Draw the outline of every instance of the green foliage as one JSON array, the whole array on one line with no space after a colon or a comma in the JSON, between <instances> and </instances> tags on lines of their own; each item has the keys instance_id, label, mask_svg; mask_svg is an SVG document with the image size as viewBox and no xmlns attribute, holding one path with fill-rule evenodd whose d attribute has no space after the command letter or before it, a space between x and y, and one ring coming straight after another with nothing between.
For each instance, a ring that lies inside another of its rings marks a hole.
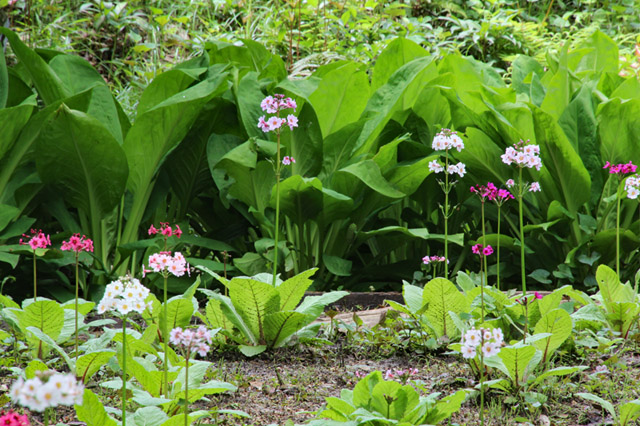
<instances>
[{"instance_id":1,"label":"green foliage","mask_svg":"<svg viewBox=\"0 0 640 426\"><path fill-rule=\"evenodd\" d=\"M629 283L622 284L616 273L612 269L605 265L600 265L596 272L596 278L600 290L598 294L602 300L606 318L612 330L618 333L622 338L627 338L640 313L640 304L638 301L636 293Z\"/></svg>"},{"instance_id":2,"label":"green foliage","mask_svg":"<svg viewBox=\"0 0 640 426\"><path fill-rule=\"evenodd\" d=\"M634 422L640 415L640 400L633 400L619 406L619 417L617 414L614 405L610 402L596 395L589 393L577 393L576 395L580 397L597 403L609 413L613 419L613 420L616 425L625 426Z\"/></svg>"},{"instance_id":3,"label":"green foliage","mask_svg":"<svg viewBox=\"0 0 640 426\"><path fill-rule=\"evenodd\" d=\"M312 296L302 299L306 290L313 282L308 278L315 273L316 268L297 275L283 282L271 283L271 277L266 274L251 278L235 278L227 280L212 273L229 290L229 297L210 291L204 291L210 298L207 309L207 317L212 325L223 327L229 336L241 344L240 350L247 356L254 356L269 348L281 347L290 342L294 335L303 335L310 324L322 314L325 306L338 300L347 294L346 292L332 292L317 296ZM232 333L235 327L237 334ZM227 320L221 317L221 312ZM212 304L211 300L217 301Z\"/></svg>"},{"instance_id":4,"label":"green foliage","mask_svg":"<svg viewBox=\"0 0 640 426\"><path fill-rule=\"evenodd\" d=\"M397 382L383 380L381 372L375 371L366 376L357 383L352 391L343 388L340 398L332 397L326 397L327 407L317 415L318 417L333 420L338 424L366 425L372 422L383 425L391 424L404 425L415 425L438 424L448 418L459 409L466 396L466 391L462 390L440 400L436 399L440 393L434 393L427 396L420 396L413 386L408 384L404 386ZM327 424L325 420L316 420L309 424Z\"/></svg>"}]
</instances>

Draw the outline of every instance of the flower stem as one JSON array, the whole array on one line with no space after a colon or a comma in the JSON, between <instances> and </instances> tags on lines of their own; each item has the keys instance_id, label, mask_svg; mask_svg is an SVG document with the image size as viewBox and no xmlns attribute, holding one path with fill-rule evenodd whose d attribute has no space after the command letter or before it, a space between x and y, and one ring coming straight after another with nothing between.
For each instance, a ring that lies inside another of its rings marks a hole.
<instances>
[{"instance_id":1,"label":"flower stem","mask_svg":"<svg viewBox=\"0 0 640 426\"><path fill-rule=\"evenodd\" d=\"M38 301L37 300L37 281L36 262L36 253L34 249L33 251L33 277L34 297L34 302Z\"/></svg>"},{"instance_id":2,"label":"flower stem","mask_svg":"<svg viewBox=\"0 0 640 426\"><path fill-rule=\"evenodd\" d=\"M524 319L524 331L523 342L526 342L526 337L528 330L528 310L526 282L525 267L525 243L524 236L523 213L523 202L524 190L522 174L522 168L519 168L519 185L518 189L519 213L519 225L521 248L521 270L522 292L522 297L524 301L525 312Z\"/></svg>"},{"instance_id":3,"label":"flower stem","mask_svg":"<svg viewBox=\"0 0 640 426\"><path fill-rule=\"evenodd\" d=\"M163 329L162 332L164 351L164 394L167 399L169 394L168 383L168 336L169 336L167 327L168 323L167 283L167 276L165 273L164 278L163 294L164 296L164 320L162 326Z\"/></svg>"},{"instance_id":4,"label":"flower stem","mask_svg":"<svg viewBox=\"0 0 640 426\"><path fill-rule=\"evenodd\" d=\"M74 366L76 377L77 377L78 348L78 308L79 286L79 267L78 252L76 252L75 257L76 257L75 272L75 368Z\"/></svg>"},{"instance_id":5,"label":"flower stem","mask_svg":"<svg viewBox=\"0 0 640 426\"><path fill-rule=\"evenodd\" d=\"M497 229L497 233L498 237L497 242L497 270L496 285L498 290L500 290L500 268L501 270L500 263L500 231L501 219L500 212L501 206L502 205L498 204L498 208Z\"/></svg>"},{"instance_id":6,"label":"flower stem","mask_svg":"<svg viewBox=\"0 0 640 426\"><path fill-rule=\"evenodd\" d=\"M445 184L444 188L445 196L444 219L444 255L445 259L444 264L444 278L448 280L448 227L449 205L449 192L448 167L448 156L445 156Z\"/></svg>"},{"instance_id":7,"label":"flower stem","mask_svg":"<svg viewBox=\"0 0 640 426\"><path fill-rule=\"evenodd\" d=\"M126 347L126 321L127 317L125 314L122 321L123 323L123 355L122 378L122 426L126 426L126 378L127 380L126 373L126 360L127 356Z\"/></svg>"},{"instance_id":8,"label":"flower stem","mask_svg":"<svg viewBox=\"0 0 640 426\"><path fill-rule=\"evenodd\" d=\"M46 408L44 411L44 426L48 426L49 425L49 421L50 413L51 408Z\"/></svg>"},{"instance_id":9,"label":"flower stem","mask_svg":"<svg viewBox=\"0 0 640 426\"><path fill-rule=\"evenodd\" d=\"M484 286L488 284L487 258L488 257L483 254L481 258L481 275L482 275L481 282L481 319L484 323ZM481 202L481 209L482 231L482 247L486 249L486 241L485 218L485 203L483 198ZM483 269L485 273L482 273Z\"/></svg>"},{"instance_id":10,"label":"flower stem","mask_svg":"<svg viewBox=\"0 0 640 426\"><path fill-rule=\"evenodd\" d=\"M278 260L278 247L279 225L280 197L279 198L280 188L280 183L281 161L280 159L281 155L280 132L278 129L277 134L277 147L276 170L276 211L275 222L274 251L273 274L273 285L276 285L277 270Z\"/></svg>"},{"instance_id":11,"label":"flower stem","mask_svg":"<svg viewBox=\"0 0 640 426\"><path fill-rule=\"evenodd\" d=\"M480 358L480 367L481 371L480 380L480 395L481 401L480 414L479 412L481 425L484 426L484 367L483 356L481 353Z\"/></svg>"},{"instance_id":12,"label":"flower stem","mask_svg":"<svg viewBox=\"0 0 640 426\"><path fill-rule=\"evenodd\" d=\"M618 188L617 195L617 202L616 225L616 273L620 278L620 221L621 199L621 195Z\"/></svg>"},{"instance_id":13,"label":"flower stem","mask_svg":"<svg viewBox=\"0 0 640 426\"><path fill-rule=\"evenodd\" d=\"M188 387L189 383L188 382L189 378L188 373L190 354L190 350L191 349L187 348L186 356L185 375L185 400L184 405L185 403L184 412L184 426L188 426L189 421L188 416Z\"/></svg>"}]
</instances>

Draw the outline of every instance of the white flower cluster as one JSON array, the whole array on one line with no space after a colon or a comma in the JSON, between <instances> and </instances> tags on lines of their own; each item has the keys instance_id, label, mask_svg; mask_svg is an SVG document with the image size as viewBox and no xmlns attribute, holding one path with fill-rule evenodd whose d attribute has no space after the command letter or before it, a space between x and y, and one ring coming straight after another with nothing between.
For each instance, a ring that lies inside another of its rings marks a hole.
<instances>
[{"instance_id":1,"label":"white flower cluster","mask_svg":"<svg viewBox=\"0 0 640 426\"><path fill-rule=\"evenodd\" d=\"M178 277L182 276L186 273L189 273L189 266L184 257L180 252L175 252L175 254L171 256L171 252L161 252L153 254L149 258L149 265L150 269L145 269L143 266L143 278L147 273L154 272L159 272L163 274L167 274L170 273Z\"/></svg>"},{"instance_id":2,"label":"white flower cluster","mask_svg":"<svg viewBox=\"0 0 640 426\"><path fill-rule=\"evenodd\" d=\"M539 156L540 152L539 145L529 144L529 140L525 141L521 140L513 146L507 147L506 152L501 156L502 162L510 166L513 162L519 167L535 168L539 171L542 167L542 163Z\"/></svg>"},{"instance_id":3,"label":"white flower cluster","mask_svg":"<svg viewBox=\"0 0 640 426\"><path fill-rule=\"evenodd\" d=\"M38 376L32 379L26 380L19 378L12 386L10 392L11 400L15 403L34 411L43 412L46 408L53 407L60 405L82 405L84 388L83 384L78 384L72 374L64 374L53 371L46 372L38 372Z\"/></svg>"},{"instance_id":4,"label":"white flower cluster","mask_svg":"<svg viewBox=\"0 0 640 426\"><path fill-rule=\"evenodd\" d=\"M627 198L632 199L637 199L640 194L640 176L635 175L627 178L625 182L625 190L627 193Z\"/></svg>"},{"instance_id":5,"label":"white flower cluster","mask_svg":"<svg viewBox=\"0 0 640 426\"><path fill-rule=\"evenodd\" d=\"M126 315L131 312L135 312L142 313L148 306L150 309L150 301L148 305L145 301L149 293L149 289L142 285L138 279L128 276L126 276L112 282L106 286L104 295L97 308L99 314L103 314L111 310L116 311L122 315Z\"/></svg>"},{"instance_id":6,"label":"white flower cluster","mask_svg":"<svg viewBox=\"0 0 640 426\"><path fill-rule=\"evenodd\" d=\"M457 164L453 164L448 166L446 172L451 175L457 173L460 177L464 177L466 173L466 167L464 163L458 162ZM445 170L444 166L438 160L434 160L429 162L428 166L429 170L435 173L439 173Z\"/></svg>"},{"instance_id":7,"label":"white flower cluster","mask_svg":"<svg viewBox=\"0 0 640 426\"><path fill-rule=\"evenodd\" d=\"M459 152L464 148L464 144L461 138L456 134L458 133L449 129L442 129L434 138L432 142L432 148L437 151L446 151L452 148L456 148Z\"/></svg>"},{"instance_id":8,"label":"white flower cluster","mask_svg":"<svg viewBox=\"0 0 640 426\"><path fill-rule=\"evenodd\" d=\"M181 327L177 327L171 330L170 335L170 342L177 347L183 348L189 353L194 349L201 357L205 357L209 351L212 340L211 332L202 325L196 330L182 329Z\"/></svg>"},{"instance_id":9,"label":"white flower cluster","mask_svg":"<svg viewBox=\"0 0 640 426\"><path fill-rule=\"evenodd\" d=\"M462 346L461 350L463 357L468 359L475 358L477 353L477 349L480 345L483 357L490 357L495 355L499 352L504 340L503 334L501 328L487 329L478 329L472 328L466 332L462 339Z\"/></svg>"}]
</instances>

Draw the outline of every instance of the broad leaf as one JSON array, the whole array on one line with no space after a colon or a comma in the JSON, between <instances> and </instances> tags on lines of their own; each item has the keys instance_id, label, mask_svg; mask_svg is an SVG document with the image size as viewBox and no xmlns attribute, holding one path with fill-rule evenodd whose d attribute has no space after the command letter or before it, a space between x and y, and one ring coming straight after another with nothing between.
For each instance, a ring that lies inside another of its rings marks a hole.
<instances>
[{"instance_id":1,"label":"broad leaf","mask_svg":"<svg viewBox=\"0 0 640 426\"><path fill-rule=\"evenodd\" d=\"M571 336L573 327L572 321L570 316L564 309L555 309L542 316L535 327L534 334L543 333L548 333L552 334L550 337L534 342L535 347L542 351L543 355L543 362L546 362L555 351Z\"/></svg>"},{"instance_id":2,"label":"broad leaf","mask_svg":"<svg viewBox=\"0 0 640 426\"><path fill-rule=\"evenodd\" d=\"M459 313L463 311L466 303L464 295L459 291L451 281L443 278L434 278L425 285L423 292L423 303L428 305L425 315L436 331L438 338L445 336L452 338L456 336L458 332L448 312Z\"/></svg>"},{"instance_id":3,"label":"broad leaf","mask_svg":"<svg viewBox=\"0 0 640 426\"><path fill-rule=\"evenodd\" d=\"M102 403L101 403L99 398L91 391L89 389L85 389L84 391L82 404L74 406L79 420L85 422L87 426L116 426L118 423L107 414Z\"/></svg>"}]
</instances>

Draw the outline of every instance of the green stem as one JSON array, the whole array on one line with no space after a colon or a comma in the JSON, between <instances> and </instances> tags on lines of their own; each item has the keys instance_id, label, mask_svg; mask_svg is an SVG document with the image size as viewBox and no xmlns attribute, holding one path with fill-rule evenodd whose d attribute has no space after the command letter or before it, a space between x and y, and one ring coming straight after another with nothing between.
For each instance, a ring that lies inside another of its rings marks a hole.
<instances>
[{"instance_id":1,"label":"green stem","mask_svg":"<svg viewBox=\"0 0 640 426\"><path fill-rule=\"evenodd\" d=\"M168 323L167 288L167 275L164 275L164 283L163 287L164 301L164 320L162 325L163 329L162 332L164 351L164 394L167 399L169 395L168 380L168 332L167 327Z\"/></svg>"},{"instance_id":2,"label":"green stem","mask_svg":"<svg viewBox=\"0 0 640 426\"><path fill-rule=\"evenodd\" d=\"M185 396L184 419L184 426L188 426L189 422L188 417L188 379L188 371L190 355L190 348L187 348L186 356L185 375Z\"/></svg>"},{"instance_id":3,"label":"green stem","mask_svg":"<svg viewBox=\"0 0 640 426\"><path fill-rule=\"evenodd\" d=\"M126 361L127 357L126 346L126 322L127 316L125 315L122 320L123 324L123 355L122 378L122 426L126 426L126 378L127 380L126 373Z\"/></svg>"},{"instance_id":4,"label":"green stem","mask_svg":"<svg viewBox=\"0 0 640 426\"><path fill-rule=\"evenodd\" d=\"M33 251L33 277L34 297L34 302L38 301L37 300L37 284L36 261L36 253L34 249Z\"/></svg>"},{"instance_id":5,"label":"green stem","mask_svg":"<svg viewBox=\"0 0 640 426\"><path fill-rule=\"evenodd\" d=\"M78 306L79 284L79 269L78 252L76 252L75 285L75 368L74 366L76 377L77 375L78 350Z\"/></svg>"},{"instance_id":6,"label":"green stem","mask_svg":"<svg viewBox=\"0 0 640 426\"><path fill-rule=\"evenodd\" d=\"M519 213L519 225L521 248L521 270L522 292L522 300L524 300L525 313L524 322L524 333L523 340L526 344L526 337L528 330L528 314L527 291L526 286L525 263L525 247L523 217L523 201L524 191L522 173L522 168L519 168L519 185L518 189Z\"/></svg>"},{"instance_id":7,"label":"green stem","mask_svg":"<svg viewBox=\"0 0 640 426\"><path fill-rule=\"evenodd\" d=\"M498 290L500 290L500 268L501 270L500 263L500 227L501 223L500 210L501 205L499 203L498 205L498 209L497 230L498 239L497 242L497 248L496 252L497 256L497 270L496 285Z\"/></svg>"},{"instance_id":8,"label":"green stem","mask_svg":"<svg viewBox=\"0 0 640 426\"><path fill-rule=\"evenodd\" d=\"M616 272L619 278L620 276L620 221L621 199L621 195L618 188L617 195L617 203L616 226Z\"/></svg>"},{"instance_id":9,"label":"green stem","mask_svg":"<svg viewBox=\"0 0 640 426\"><path fill-rule=\"evenodd\" d=\"M484 249L486 246L486 240L485 217L485 202L483 197L481 205L482 228L482 245ZM484 280L483 285L488 285L488 268L486 256L483 255L484 276Z\"/></svg>"},{"instance_id":10,"label":"green stem","mask_svg":"<svg viewBox=\"0 0 640 426\"><path fill-rule=\"evenodd\" d=\"M51 408L46 408L44 412L44 426L48 426L49 424L50 412Z\"/></svg>"},{"instance_id":11,"label":"green stem","mask_svg":"<svg viewBox=\"0 0 640 426\"><path fill-rule=\"evenodd\" d=\"M484 367L483 356L481 353L480 358L480 366L481 370L480 383L480 396L481 400L480 415L480 421L482 426L484 426Z\"/></svg>"},{"instance_id":12,"label":"green stem","mask_svg":"<svg viewBox=\"0 0 640 426\"><path fill-rule=\"evenodd\" d=\"M445 184L444 188L445 196L445 201L444 224L444 236L445 240L444 245L444 255L445 259L444 266L444 278L448 280L448 266L447 262L449 258L448 255L448 227L449 205L449 192L448 167L448 156L445 156Z\"/></svg>"},{"instance_id":13,"label":"green stem","mask_svg":"<svg viewBox=\"0 0 640 426\"><path fill-rule=\"evenodd\" d=\"M275 232L274 241L275 242L274 249L273 276L273 285L276 285L277 270L278 260L278 245L279 223L280 201L279 192L280 194L280 182L281 162L280 158L281 154L280 135L280 131L277 131L277 148L276 171L276 201Z\"/></svg>"}]
</instances>

